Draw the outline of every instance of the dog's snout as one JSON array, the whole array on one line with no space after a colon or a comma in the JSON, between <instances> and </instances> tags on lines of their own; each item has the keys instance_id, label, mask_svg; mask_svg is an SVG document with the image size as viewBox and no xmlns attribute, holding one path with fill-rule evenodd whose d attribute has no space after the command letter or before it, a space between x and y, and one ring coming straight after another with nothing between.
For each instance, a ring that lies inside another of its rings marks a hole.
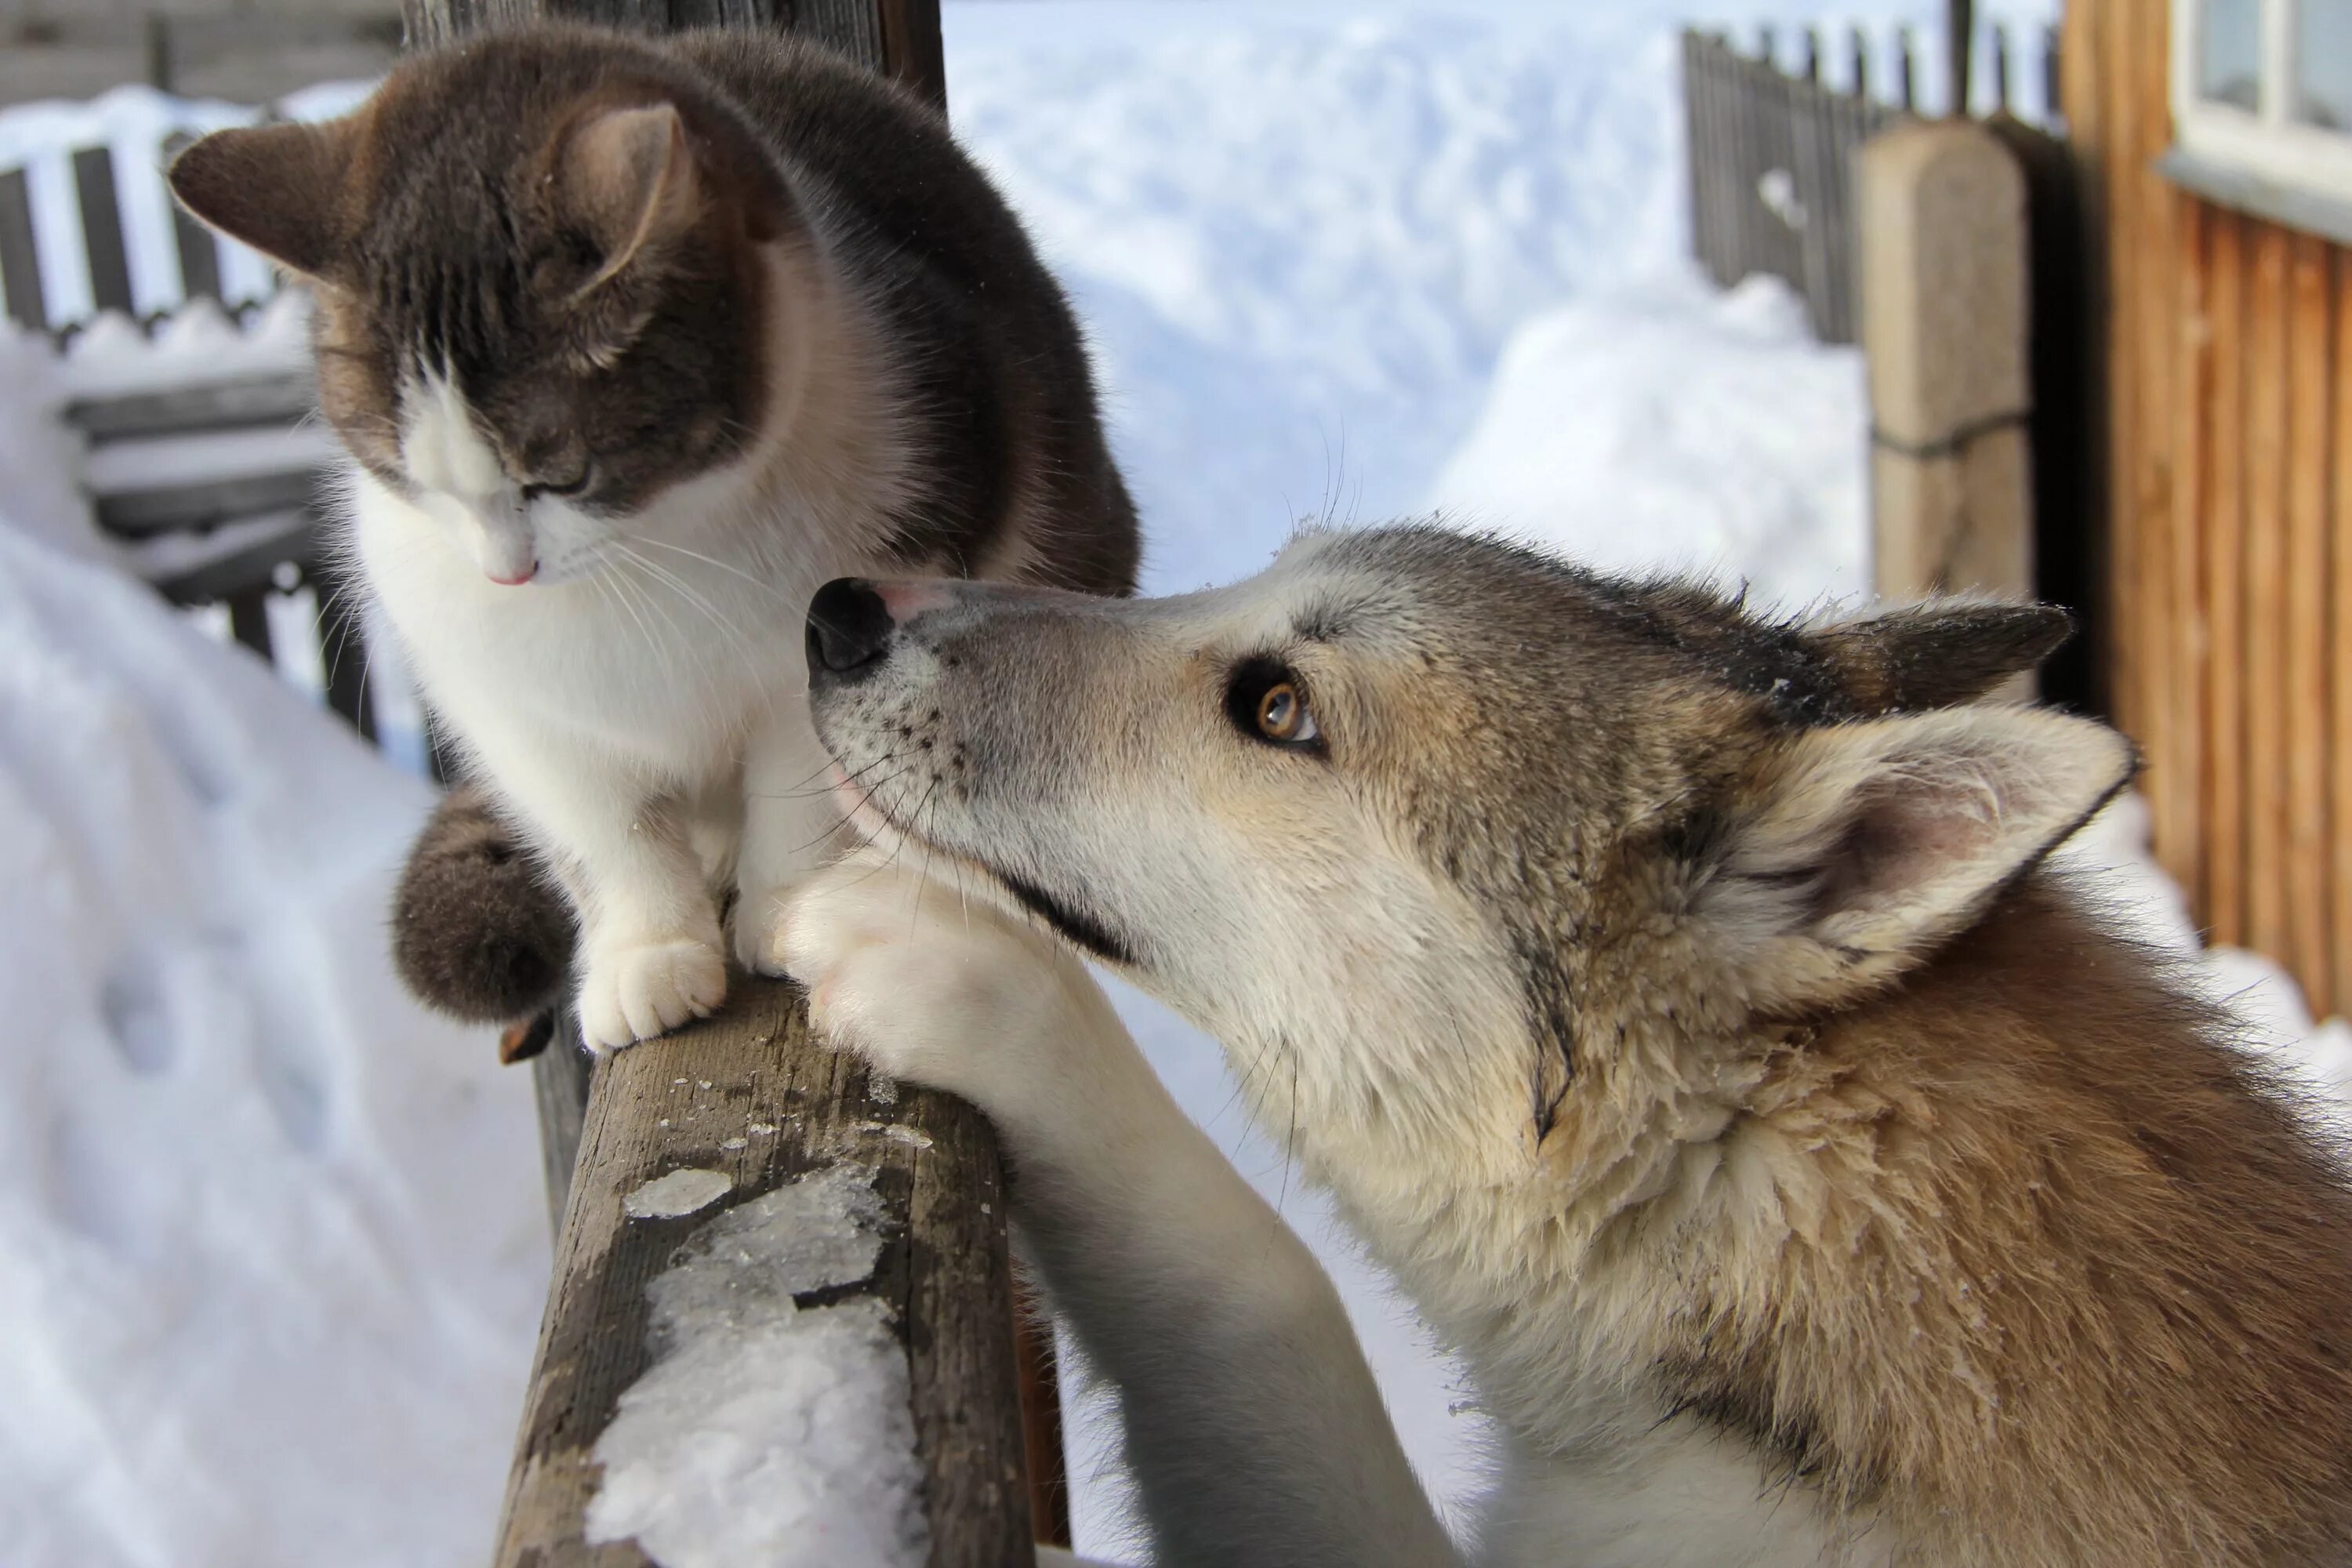
<instances>
[{"instance_id":1,"label":"dog's snout","mask_svg":"<svg viewBox=\"0 0 2352 1568\"><path fill-rule=\"evenodd\" d=\"M814 596L808 611L806 637L809 668L813 677L822 672L851 679L870 671L883 660L895 621L883 597L866 579L838 578L824 584Z\"/></svg>"}]
</instances>

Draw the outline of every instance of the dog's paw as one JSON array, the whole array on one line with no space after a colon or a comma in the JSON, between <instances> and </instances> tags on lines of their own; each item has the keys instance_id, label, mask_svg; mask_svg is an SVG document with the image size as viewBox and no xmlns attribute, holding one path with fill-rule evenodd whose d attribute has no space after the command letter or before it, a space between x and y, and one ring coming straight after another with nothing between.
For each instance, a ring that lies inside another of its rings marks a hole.
<instances>
[{"instance_id":1,"label":"dog's paw","mask_svg":"<svg viewBox=\"0 0 2352 1568\"><path fill-rule=\"evenodd\" d=\"M749 972L774 976L792 973L783 948L785 913L795 888L808 881L808 874L793 879L740 889L731 919L731 942L737 962Z\"/></svg>"},{"instance_id":2,"label":"dog's paw","mask_svg":"<svg viewBox=\"0 0 2352 1568\"><path fill-rule=\"evenodd\" d=\"M577 1002L583 1038L592 1050L611 1051L660 1034L713 1012L724 999L727 984L726 963L718 947L709 941L688 936L605 945L591 950Z\"/></svg>"},{"instance_id":3,"label":"dog's paw","mask_svg":"<svg viewBox=\"0 0 2352 1568\"><path fill-rule=\"evenodd\" d=\"M820 873L787 896L775 949L784 967L808 987L812 1025L821 1037L860 1053L878 1071L966 1097L1001 1123L1023 1121L1062 1097L1108 1030L1118 1032L1107 1003L1082 963L1050 939L990 905L905 869L851 861Z\"/></svg>"}]
</instances>

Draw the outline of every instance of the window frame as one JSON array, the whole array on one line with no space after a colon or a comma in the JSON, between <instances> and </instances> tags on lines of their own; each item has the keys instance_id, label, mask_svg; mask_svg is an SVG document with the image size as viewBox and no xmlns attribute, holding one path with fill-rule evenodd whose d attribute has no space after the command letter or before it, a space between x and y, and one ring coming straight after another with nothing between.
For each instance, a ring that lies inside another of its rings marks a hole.
<instances>
[{"instance_id":1,"label":"window frame","mask_svg":"<svg viewBox=\"0 0 2352 1568\"><path fill-rule=\"evenodd\" d=\"M2303 0L2257 0L2261 26L2257 76L2258 109L2254 113L2203 97L2197 89L2204 0L2172 0L2168 59L2175 141L2179 151L2284 191L2319 196L2338 203L2352 203L2352 130L2330 130L2292 120L2295 25Z\"/></svg>"}]
</instances>

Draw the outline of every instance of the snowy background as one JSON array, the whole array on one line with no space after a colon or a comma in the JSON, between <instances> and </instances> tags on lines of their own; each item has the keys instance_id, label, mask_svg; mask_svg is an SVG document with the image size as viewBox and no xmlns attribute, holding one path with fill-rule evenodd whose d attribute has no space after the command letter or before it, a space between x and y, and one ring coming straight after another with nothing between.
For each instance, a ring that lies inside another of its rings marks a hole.
<instances>
[{"instance_id":1,"label":"snowy background","mask_svg":"<svg viewBox=\"0 0 2352 1568\"><path fill-rule=\"evenodd\" d=\"M426 791L350 739L310 699L153 600L92 535L51 410L70 388L132 374L144 349L102 331L62 365L40 343L0 342L0 874L10 890L0 936L0 1560L8 1568L290 1568L329 1557L355 1568L476 1561L489 1541L545 1276L544 1215L527 1076L497 1068L488 1041L417 1014L384 973L381 911ZM1183 589L1255 570L1304 516L1364 521L1429 508L1550 541L1591 561L1717 570L1789 603L1855 595L1864 584L1863 405L1857 356L1812 345L1790 297L1763 284L1717 296L1685 262L1673 24L1767 14L1664 0L1505 5L950 0L946 40L956 127L1023 210L1090 324L1118 449L1148 521L1148 590ZM1246 1135L1216 1047L1138 996L1122 1007L1175 1091L1331 1261L1417 1465L1455 1510L1475 1486L1477 1419L1402 1311L1265 1143ZM165 124L215 125L250 112L123 91L96 104L0 113L0 166L31 159L37 204L65 204L64 147L108 138L147 157ZM2209 968L2339 1094L2352 1073L2352 1031L2312 1028L2292 988L2258 959L2220 954ZM2167 941L2192 942L2177 895L2147 867L2129 801L2080 844ZM1124 1554L1104 1431L1081 1403L1073 1426L1081 1547ZM278 318L257 346L194 320L152 352L184 362L284 352L299 324ZM1934 0L1860 0L1814 21L1932 24ZM132 232L142 300L168 297L163 235ZM53 308L84 289L78 256L51 246ZM314 112L351 100L349 88L310 95Z\"/></svg>"}]
</instances>

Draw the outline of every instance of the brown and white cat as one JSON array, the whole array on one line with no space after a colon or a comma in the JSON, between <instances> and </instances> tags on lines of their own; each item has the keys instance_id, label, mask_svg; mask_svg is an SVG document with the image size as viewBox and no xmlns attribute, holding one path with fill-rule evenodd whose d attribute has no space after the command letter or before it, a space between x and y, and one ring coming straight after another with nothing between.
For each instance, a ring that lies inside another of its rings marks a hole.
<instances>
[{"instance_id":1,"label":"brown and white cat","mask_svg":"<svg viewBox=\"0 0 2352 1568\"><path fill-rule=\"evenodd\" d=\"M747 966L775 970L770 927L780 892L820 860L835 824L806 710L803 611L820 583L868 570L989 576L1114 595L1132 589L1139 543L1132 506L1105 446L1079 330L1013 214L927 106L851 64L782 36L718 30L655 39L551 25L493 34L405 62L349 118L216 132L178 158L170 183L193 213L314 284L320 405L352 455L352 547L445 731L568 891L580 919L579 1016L591 1047L617 1047L715 1008L726 985L715 876L736 886L735 952Z\"/></svg>"}]
</instances>

